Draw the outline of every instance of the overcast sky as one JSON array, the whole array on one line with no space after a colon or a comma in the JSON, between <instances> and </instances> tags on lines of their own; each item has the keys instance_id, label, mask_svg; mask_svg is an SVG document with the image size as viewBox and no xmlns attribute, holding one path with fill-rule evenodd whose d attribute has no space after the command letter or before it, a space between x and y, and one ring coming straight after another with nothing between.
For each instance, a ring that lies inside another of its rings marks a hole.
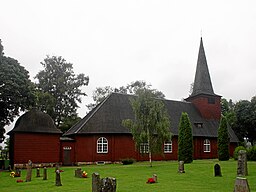
<instances>
[{"instance_id":1,"label":"overcast sky","mask_svg":"<svg viewBox=\"0 0 256 192\"><path fill-rule=\"evenodd\" d=\"M137 80L143 80L165 94L167 99L178 100L188 97L191 83L193 84L201 34L202 35L208 64L215 93L221 95L225 98L237 101L243 99L249 100L256 95L256 5L255 0L217 0L213 1L201 0L179 0L175 1L167 0L115 0L104 0L100 1L94 0L35 0L0 0L1 11L0 22L0 38L4 47L5 55L15 58L29 71L32 81L36 81L32 78L43 68L40 63L48 55L61 56L73 65L76 74L83 73L89 76L90 80L89 85L83 89L88 95L80 106L79 114L82 118L87 112L85 105L91 102L92 91L99 87L109 86L114 87L119 87Z\"/></svg>"}]
</instances>

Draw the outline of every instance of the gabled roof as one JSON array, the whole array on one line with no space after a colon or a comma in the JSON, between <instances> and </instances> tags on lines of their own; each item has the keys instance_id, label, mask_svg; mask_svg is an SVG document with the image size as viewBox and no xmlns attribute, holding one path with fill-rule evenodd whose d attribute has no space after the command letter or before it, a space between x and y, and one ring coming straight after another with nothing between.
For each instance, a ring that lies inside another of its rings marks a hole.
<instances>
[{"instance_id":1,"label":"gabled roof","mask_svg":"<svg viewBox=\"0 0 256 192\"><path fill-rule=\"evenodd\" d=\"M101 134L105 133L110 134L130 134L130 130L123 126L122 125L122 120L127 119L134 119L134 115L132 109L130 101L131 99L137 97L131 95L116 93L112 93L103 101L90 112L79 122L68 130L63 136L69 136L81 134ZM180 117L182 112L187 112L189 116L190 120L192 124L192 128L193 136L213 137L217 137L217 132L219 124L219 121L213 120L206 120L202 118L199 112L193 104L189 102L166 100L162 100L167 108L168 113L170 117L171 125L170 130L173 135L178 135L178 129ZM238 140L231 128L229 134L232 142L237 142ZM202 124L202 128L198 128L196 124Z\"/></svg>"},{"instance_id":2,"label":"gabled roof","mask_svg":"<svg viewBox=\"0 0 256 192\"><path fill-rule=\"evenodd\" d=\"M51 117L47 114L43 112L36 109L33 109L20 116L18 119L15 124L14 128L8 133L9 135L12 133L18 132L35 133L49 133L56 134L54 133L61 134L63 133L58 129L57 129Z\"/></svg>"},{"instance_id":3,"label":"gabled roof","mask_svg":"<svg viewBox=\"0 0 256 192\"><path fill-rule=\"evenodd\" d=\"M193 90L191 97L201 94L214 95L215 95L212 85L209 71L205 54L202 37L201 37L199 50L197 64L196 72L194 81Z\"/></svg>"}]
</instances>

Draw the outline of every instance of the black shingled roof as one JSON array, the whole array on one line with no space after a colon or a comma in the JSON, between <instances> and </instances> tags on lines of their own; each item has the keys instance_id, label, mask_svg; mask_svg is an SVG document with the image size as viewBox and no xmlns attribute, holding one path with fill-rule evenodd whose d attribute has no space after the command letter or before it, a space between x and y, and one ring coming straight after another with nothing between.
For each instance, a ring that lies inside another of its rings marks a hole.
<instances>
[{"instance_id":1,"label":"black shingled roof","mask_svg":"<svg viewBox=\"0 0 256 192\"><path fill-rule=\"evenodd\" d=\"M56 127L52 119L48 114L44 113L43 112L36 109L33 109L20 116L18 119L15 124L14 128L8 133L9 135L12 133L18 132L35 133L41 133L62 134L62 132L58 129Z\"/></svg>"},{"instance_id":2,"label":"black shingled roof","mask_svg":"<svg viewBox=\"0 0 256 192\"><path fill-rule=\"evenodd\" d=\"M193 90L191 97L195 96L199 94L214 95L216 95L213 90L209 71L208 67L205 53L202 39L201 37L199 51L198 55L196 72L194 81Z\"/></svg>"},{"instance_id":3,"label":"black shingled roof","mask_svg":"<svg viewBox=\"0 0 256 192\"><path fill-rule=\"evenodd\" d=\"M127 119L134 119L134 115L130 103L130 99L136 97L131 95L116 93L112 93L103 101L98 105L91 111L80 121L66 132L63 136L70 136L80 134L100 134L104 133L113 134L130 134L130 131L121 124L122 120ZM187 112L189 116L190 120L192 124L192 128L193 136L213 137L217 137L217 132L219 125L219 121L213 120L209 120L203 119L199 112L194 105L190 102L182 101L162 100L166 107L170 117L171 125L170 130L173 135L178 135L178 130L179 120L182 112ZM229 129L229 135L232 142L238 142L238 140L232 129ZM199 123L203 125L200 129L195 125Z\"/></svg>"}]
</instances>

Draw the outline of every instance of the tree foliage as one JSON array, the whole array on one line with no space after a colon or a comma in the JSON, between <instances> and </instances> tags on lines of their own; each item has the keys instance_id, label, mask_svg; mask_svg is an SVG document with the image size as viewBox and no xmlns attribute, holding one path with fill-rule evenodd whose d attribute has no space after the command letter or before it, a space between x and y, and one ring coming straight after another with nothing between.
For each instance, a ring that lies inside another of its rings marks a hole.
<instances>
[{"instance_id":1,"label":"tree foliage","mask_svg":"<svg viewBox=\"0 0 256 192\"><path fill-rule=\"evenodd\" d=\"M28 71L24 67L20 65L18 61L10 57L5 57L3 51L3 47L0 39L0 138L0 142L3 140L5 131L4 126L8 125L13 121L15 117L19 115L19 112L29 108L35 104L34 88L33 84L30 80Z\"/></svg>"},{"instance_id":2,"label":"tree foliage","mask_svg":"<svg viewBox=\"0 0 256 192\"><path fill-rule=\"evenodd\" d=\"M157 98L164 98L165 96L162 92L151 88L151 85L149 85L144 81L138 81L138 80L136 81L131 83L125 86L122 86L118 88L113 88L109 86L101 87L97 87L96 90L93 91L93 101L95 102L88 105L87 106L89 110L93 109L96 105L103 101L107 96L113 92L127 94L138 95L139 90L144 89L150 90L154 95Z\"/></svg>"},{"instance_id":3,"label":"tree foliage","mask_svg":"<svg viewBox=\"0 0 256 192\"><path fill-rule=\"evenodd\" d=\"M192 131L192 127L188 114L185 112L184 111L181 115L180 122L179 122L178 141L178 161L184 161L184 163L189 163L193 162L193 140Z\"/></svg>"},{"instance_id":4,"label":"tree foliage","mask_svg":"<svg viewBox=\"0 0 256 192\"><path fill-rule=\"evenodd\" d=\"M38 80L37 87L37 103L39 108L43 111L49 114L53 119L55 123L60 128L66 118L71 117L77 117L77 111L78 105L81 101L81 96L87 95L83 92L80 87L88 85L89 81L89 77L82 74L75 75L73 69L73 64L66 62L66 60L60 56L59 57L55 56L49 57L48 55L41 64L45 68L39 72L36 76Z\"/></svg>"},{"instance_id":5,"label":"tree foliage","mask_svg":"<svg viewBox=\"0 0 256 192\"><path fill-rule=\"evenodd\" d=\"M123 120L123 125L131 130L136 146L138 150L143 142L148 144L148 152L149 156L150 166L152 166L152 162L151 159L153 154L158 154L163 152L162 146L165 141L169 141L171 136L170 129L170 122L168 114L164 104L162 100L154 98L154 94L151 90L145 89L141 89L137 91L138 96L131 100L131 104L134 114L134 120L129 119Z\"/></svg>"},{"instance_id":6,"label":"tree foliage","mask_svg":"<svg viewBox=\"0 0 256 192\"><path fill-rule=\"evenodd\" d=\"M222 116L220 122L220 124L218 130L218 138L217 142L218 148L218 158L220 161L224 161L229 160L229 145L230 141L228 133L228 126L227 121L225 117L226 116Z\"/></svg>"}]
</instances>

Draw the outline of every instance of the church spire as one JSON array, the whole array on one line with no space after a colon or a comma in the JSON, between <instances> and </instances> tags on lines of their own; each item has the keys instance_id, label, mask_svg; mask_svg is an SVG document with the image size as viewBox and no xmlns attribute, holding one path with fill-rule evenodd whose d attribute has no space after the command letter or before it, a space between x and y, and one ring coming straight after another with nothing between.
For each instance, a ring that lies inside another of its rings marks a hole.
<instances>
[{"instance_id":1,"label":"church spire","mask_svg":"<svg viewBox=\"0 0 256 192\"><path fill-rule=\"evenodd\" d=\"M215 95L213 89L209 72L206 58L203 43L202 38L201 36L199 51L197 63L196 73L194 81L193 90L191 96L195 96L200 94Z\"/></svg>"}]
</instances>

